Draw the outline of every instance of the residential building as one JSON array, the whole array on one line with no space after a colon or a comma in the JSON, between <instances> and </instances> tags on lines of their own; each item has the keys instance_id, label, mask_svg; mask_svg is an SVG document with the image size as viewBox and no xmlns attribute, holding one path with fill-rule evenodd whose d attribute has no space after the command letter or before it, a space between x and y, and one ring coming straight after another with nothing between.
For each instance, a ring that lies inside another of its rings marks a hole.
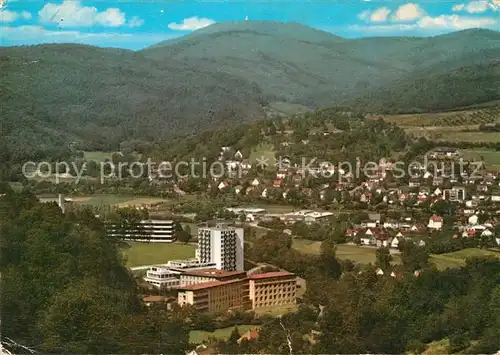
<instances>
[{"instance_id":1,"label":"residential building","mask_svg":"<svg viewBox=\"0 0 500 355\"><path fill-rule=\"evenodd\" d=\"M171 220L166 220L151 219L147 220L143 220L134 225L121 226L114 224L107 224L107 234L110 236L116 237L127 240L131 240L141 242L172 242L175 240L174 233L174 222Z\"/></svg>"},{"instance_id":2,"label":"residential building","mask_svg":"<svg viewBox=\"0 0 500 355\"><path fill-rule=\"evenodd\" d=\"M443 218L439 216L435 215L434 215L429 219L428 228L430 229L439 230L442 228L443 224Z\"/></svg>"},{"instance_id":3,"label":"residential building","mask_svg":"<svg viewBox=\"0 0 500 355\"><path fill-rule=\"evenodd\" d=\"M255 309L266 307L273 307L294 304L296 300L297 280L295 275L289 272L283 271L273 272L258 274L249 275L249 298L252 304L252 308Z\"/></svg>"},{"instance_id":4,"label":"residential building","mask_svg":"<svg viewBox=\"0 0 500 355\"><path fill-rule=\"evenodd\" d=\"M465 188L461 187L454 187L450 189L445 189L443 192L443 199L460 202L460 201L464 201L466 197L466 192Z\"/></svg>"},{"instance_id":5,"label":"residential building","mask_svg":"<svg viewBox=\"0 0 500 355\"><path fill-rule=\"evenodd\" d=\"M244 233L242 228L238 228L222 226L198 228L198 243L197 256L202 263L211 262L215 263L217 269L229 271L244 271Z\"/></svg>"},{"instance_id":6,"label":"residential building","mask_svg":"<svg viewBox=\"0 0 500 355\"><path fill-rule=\"evenodd\" d=\"M242 335L237 341L237 344L241 344L244 341L252 341L257 339L258 338L260 329L258 328L254 328L250 330L249 330Z\"/></svg>"},{"instance_id":7,"label":"residential building","mask_svg":"<svg viewBox=\"0 0 500 355\"><path fill-rule=\"evenodd\" d=\"M235 309L246 309L250 307L248 299L248 279L236 279L227 281L215 281L200 283L184 286L178 288L178 303L180 306L191 305L200 313L220 313Z\"/></svg>"}]
</instances>

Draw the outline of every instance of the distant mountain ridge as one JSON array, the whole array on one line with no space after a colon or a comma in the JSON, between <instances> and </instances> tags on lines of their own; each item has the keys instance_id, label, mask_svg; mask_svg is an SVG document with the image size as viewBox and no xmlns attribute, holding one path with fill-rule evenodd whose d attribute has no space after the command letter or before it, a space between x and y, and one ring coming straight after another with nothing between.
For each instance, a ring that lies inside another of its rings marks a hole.
<instances>
[{"instance_id":1,"label":"distant mountain ridge","mask_svg":"<svg viewBox=\"0 0 500 355\"><path fill-rule=\"evenodd\" d=\"M430 75L441 74L441 70L453 70L471 65L486 64L500 57L500 33L489 30L473 29L428 38L407 37L347 39L294 23L287 24L248 21L216 24L175 40L162 42L140 52L145 56L158 60L168 60L175 59L213 71L221 71L244 78L259 85L265 97L272 101L287 101L317 108L337 104L378 90L403 77L410 81L414 72L419 78L424 71Z\"/></svg>"},{"instance_id":2,"label":"distant mountain ridge","mask_svg":"<svg viewBox=\"0 0 500 355\"><path fill-rule=\"evenodd\" d=\"M58 150L67 149L71 141L88 149L114 149L123 141L134 139L157 143L174 135L191 133L224 125L266 118L267 107L274 102L289 103L291 107L308 107L312 109L338 105L363 111L417 112L460 107L498 99L500 44L500 33L488 30L469 30L428 38L406 37L347 39L300 24L258 21L216 24L177 39L164 42L138 52L80 45L58 44L1 48L0 69L4 75L3 98L0 119L1 136L0 145L5 161L38 156L54 156Z\"/></svg>"}]
</instances>

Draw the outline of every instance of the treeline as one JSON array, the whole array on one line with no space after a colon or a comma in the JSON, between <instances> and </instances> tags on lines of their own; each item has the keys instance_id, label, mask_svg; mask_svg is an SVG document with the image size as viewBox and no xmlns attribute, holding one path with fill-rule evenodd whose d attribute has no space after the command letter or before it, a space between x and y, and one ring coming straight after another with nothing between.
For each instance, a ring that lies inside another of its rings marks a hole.
<instances>
[{"instance_id":1,"label":"treeline","mask_svg":"<svg viewBox=\"0 0 500 355\"><path fill-rule=\"evenodd\" d=\"M428 71L413 73L394 82L386 87L363 96L351 103L353 107L363 107L366 112L393 114L398 113L420 113L447 110L500 99L500 95L497 89L500 83L500 61L494 61L490 63L452 69L443 74L443 69L430 76Z\"/></svg>"},{"instance_id":2,"label":"treeline","mask_svg":"<svg viewBox=\"0 0 500 355\"><path fill-rule=\"evenodd\" d=\"M6 186L1 186L0 194L0 235L2 287L1 313L2 317L2 337L11 339L17 343L41 353L183 353L188 347L188 325L174 313L144 306L139 296L136 281L124 265L119 241L106 236L103 223L95 217L93 211L85 210L63 215L56 204L42 204L32 195L26 192L15 193ZM22 348L10 349L16 353L22 352Z\"/></svg>"}]
</instances>

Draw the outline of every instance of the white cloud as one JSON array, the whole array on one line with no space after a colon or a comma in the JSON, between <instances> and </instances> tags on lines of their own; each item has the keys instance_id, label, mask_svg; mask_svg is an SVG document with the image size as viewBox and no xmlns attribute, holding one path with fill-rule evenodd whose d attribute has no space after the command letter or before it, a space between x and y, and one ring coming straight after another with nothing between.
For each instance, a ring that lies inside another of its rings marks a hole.
<instances>
[{"instance_id":1,"label":"white cloud","mask_svg":"<svg viewBox=\"0 0 500 355\"><path fill-rule=\"evenodd\" d=\"M367 10L366 10L362 12L357 15L358 19L368 22L382 22L386 21L388 17L391 12L387 7L383 7L373 11Z\"/></svg>"},{"instance_id":2,"label":"white cloud","mask_svg":"<svg viewBox=\"0 0 500 355\"><path fill-rule=\"evenodd\" d=\"M366 10L357 15L358 19L363 20L368 20L370 16L371 12L368 10Z\"/></svg>"},{"instance_id":3,"label":"white cloud","mask_svg":"<svg viewBox=\"0 0 500 355\"><path fill-rule=\"evenodd\" d=\"M457 4L452 7L452 11L457 12L464 10L465 6L465 4Z\"/></svg>"},{"instance_id":4,"label":"white cloud","mask_svg":"<svg viewBox=\"0 0 500 355\"><path fill-rule=\"evenodd\" d=\"M373 22L382 22L386 21L388 17L391 12L392 11L385 7L381 7L383 8L380 8L371 13L370 20Z\"/></svg>"},{"instance_id":5,"label":"white cloud","mask_svg":"<svg viewBox=\"0 0 500 355\"><path fill-rule=\"evenodd\" d=\"M20 15L23 19L28 20L32 19L32 14L30 12L26 11L22 11L20 14Z\"/></svg>"},{"instance_id":6,"label":"white cloud","mask_svg":"<svg viewBox=\"0 0 500 355\"><path fill-rule=\"evenodd\" d=\"M488 2L486 1L480 0L482 1L473 1L467 4L466 8L465 8L467 12L472 13L481 13L486 11L489 7Z\"/></svg>"},{"instance_id":7,"label":"white cloud","mask_svg":"<svg viewBox=\"0 0 500 355\"><path fill-rule=\"evenodd\" d=\"M417 24L385 24L383 25L355 25L349 26L349 29L352 30L367 33L378 32L382 33L387 32L392 32L390 33L396 32L413 30L417 29Z\"/></svg>"},{"instance_id":8,"label":"white cloud","mask_svg":"<svg viewBox=\"0 0 500 355\"><path fill-rule=\"evenodd\" d=\"M405 31L419 31L445 33L443 32L461 30L472 28L496 28L500 23L498 19L490 17L468 17L456 15L442 15L436 17L426 16L414 23L410 24L396 24L374 25L361 26L357 25L348 27L352 30L367 33L377 32L380 33L395 33Z\"/></svg>"},{"instance_id":9,"label":"white cloud","mask_svg":"<svg viewBox=\"0 0 500 355\"><path fill-rule=\"evenodd\" d=\"M478 0L476 1L472 1L466 4L459 4L452 7L453 12L457 12L464 11L473 14L486 12L489 8L493 11L500 11L500 2L495 0Z\"/></svg>"},{"instance_id":10,"label":"white cloud","mask_svg":"<svg viewBox=\"0 0 500 355\"><path fill-rule=\"evenodd\" d=\"M9 23L15 21L19 19L30 20L32 17L31 13L26 11L18 12L11 11L7 10L4 10L0 11L0 22L5 23Z\"/></svg>"},{"instance_id":11,"label":"white cloud","mask_svg":"<svg viewBox=\"0 0 500 355\"><path fill-rule=\"evenodd\" d=\"M173 30L188 31L192 31L200 29L206 27L215 23L215 21L211 19L205 18L192 17L184 19L182 23L175 23L173 22L168 25L169 28Z\"/></svg>"},{"instance_id":12,"label":"white cloud","mask_svg":"<svg viewBox=\"0 0 500 355\"><path fill-rule=\"evenodd\" d=\"M75 43L111 47L138 49L143 48L148 45L152 45L158 42L177 37L163 33L126 33L104 32L84 32L76 30L48 30L41 26L28 25L14 27L4 26L0 26L0 36L9 44L15 45L30 44L53 43Z\"/></svg>"},{"instance_id":13,"label":"white cloud","mask_svg":"<svg viewBox=\"0 0 500 355\"><path fill-rule=\"evenodd\" d=\"M439 15L441 16L433 17L427 16L418 21L419 28L426 29L444 29L459 30L471 28L487 27L491 27L498 24L498 19L491 18L487 17L477 18L479 17L465 17L457 15Z\"/></svg>"},{"instance_id":14,"label":"white cloud","mask_svg":"<svg viewBox=\"0 0 500 355\"><path fill-rule=\"evenodd\" d=\"M425 15L425 11L418 5L413 3L408 3L399 7L393 17L394 22L395 21L402 22L408 22L413 21L422 17Z\"/></svg>"},{"instance_id":15,"label":"white cloud","mask_svg":"<svg viewBox=\"0 0 500 355\"><path fill-rule=\"evenodd\" d=\"M144 20L136 16L133 16L128 22L128 26L131 27L139 27L143 25L144 24Z\"/></svg>"},{"instance_id":16,"label":"white cloud","mask_svg":"<svg viewBox=\"0 0 500 355\"><path fill-rule=\"evenodd\" d=\"M126 15L119 8L108 8L104 11L100 11L95 7L83 6L79 0L65 0L60 4L48 3L39 11L39 15L41 23L56 23L68 27L81 27L99 25L109 27L117 27L127 24ZM140 19L135 17L130 21L136 25L139 23Z\"/></svg>"}]
</instances>

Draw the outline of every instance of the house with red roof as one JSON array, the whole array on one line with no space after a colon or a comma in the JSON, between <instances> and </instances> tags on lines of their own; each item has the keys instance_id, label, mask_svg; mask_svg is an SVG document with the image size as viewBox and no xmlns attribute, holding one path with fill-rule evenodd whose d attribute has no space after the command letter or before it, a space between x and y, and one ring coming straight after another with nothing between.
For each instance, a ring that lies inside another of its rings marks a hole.
<instances>
[{"instance_id":1,"label":"house with red roof","mask_svg":"<svg viewBox=\"0 0 500 355\"><path fill-rule=\"evenodd\" d=\"M430 229L437 230L441 230L443 226L443 217L435 215L433 215L429 220L428 226L426 226Z\"/></svg>"}]
</instances>

